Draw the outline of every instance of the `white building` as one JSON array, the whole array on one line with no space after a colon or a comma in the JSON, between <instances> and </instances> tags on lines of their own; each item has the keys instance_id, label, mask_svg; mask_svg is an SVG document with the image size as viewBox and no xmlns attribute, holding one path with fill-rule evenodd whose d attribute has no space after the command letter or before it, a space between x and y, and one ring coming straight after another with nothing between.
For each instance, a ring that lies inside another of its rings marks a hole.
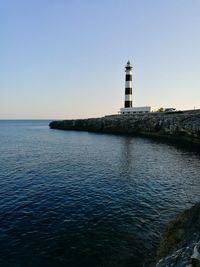
<instances>
[{"instance_id":1,"label":"white building","mask_svg":"<svg viewBox=\"0 0 200 267\"><path fill-rule=\"evenodd\" d=\"M138 107L122 108L120 109L120 113L123 114L127 114L142 113L157 112L158 110L157 108L150 106L146 106L142 107Z\"/></svg>"}]
</instances>

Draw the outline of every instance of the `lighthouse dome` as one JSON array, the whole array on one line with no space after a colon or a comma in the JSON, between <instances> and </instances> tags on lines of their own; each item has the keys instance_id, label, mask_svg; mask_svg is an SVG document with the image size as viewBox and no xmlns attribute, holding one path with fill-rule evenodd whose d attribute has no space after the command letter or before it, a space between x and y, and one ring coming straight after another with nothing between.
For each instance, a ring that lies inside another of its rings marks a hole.
<instances>
[{"instance_id":1,"label":"lighthouse dome","mask_svg":"<svg viewBox=\"0 0 200 267\"><path fill-rule=\"evenodd\" d=\"M126 69L132 69L132 65L131 65L130 61L128 61L126 67Z\"/></svg>"}]
</instances>

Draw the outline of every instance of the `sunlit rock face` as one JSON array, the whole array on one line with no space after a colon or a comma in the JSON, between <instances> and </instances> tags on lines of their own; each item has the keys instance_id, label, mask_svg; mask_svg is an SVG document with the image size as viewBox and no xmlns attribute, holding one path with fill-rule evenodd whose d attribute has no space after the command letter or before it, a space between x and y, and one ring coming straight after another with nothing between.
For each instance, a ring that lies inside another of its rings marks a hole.
<instances>
[{"instance_id":1,"label":"sunlit rock face","mask_svg":"<svg viewBox=\"0 0 200 267\"><path fill-rule=\"evenodd\" d=\"M157 255L157 262L156 267L164 267L168 266L181 267L200 267L200 203L198 203L190 209L185 211L179 215L176 219L170 222L161 240Z\"/></svg>"},{"instance_id":2,"label":"sunlit rock face","mask_svg":"<svg viewBox=\"0 0 200 267\"><path fill-rule=\"evenodd\" d=\"M178 112L166 113L152 113L142 114L122 115L118 115L106 116L101 118L97 118L74 120L55 121L51 122L49 126L54 129L73 130L91 131L100 132L115 133L136 134L140 134L148 136L159 137L163 137L183 141L188 141L196 144L200 144L200 110L195 110L193 111Z\"/></svg>"}]
</instances>

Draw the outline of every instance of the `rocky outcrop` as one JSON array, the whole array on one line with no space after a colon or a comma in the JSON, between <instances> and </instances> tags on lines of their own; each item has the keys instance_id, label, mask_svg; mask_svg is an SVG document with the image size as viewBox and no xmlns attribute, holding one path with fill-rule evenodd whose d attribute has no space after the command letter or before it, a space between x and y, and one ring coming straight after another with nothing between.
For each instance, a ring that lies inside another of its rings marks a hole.
<instances>
[{"instance_id":1,"label":"rocky outcrop","mask_svg":"<svg viewBox=\"0 0 200 267\"><path fill-rule=\"evenodd\" d=\"M197 203L196 205L189 209L183 212L179 215L174 220L170 222L161 240L159 248L157 254L157 258L158 262L155 267L165 267L169 266L180 267L200 267L200 203Z\"/></svg>"},{"instance_id":2,"label":"rocky outcrop","mask_svg":"<svg viewBox=\"0 0 200 267\"><path fill-rule=\"evenodd\" d=\"M196 144L200 144L200 110L195 110L191 111L183 111L168 113L152 113L144 114L122 115L115 115L107 116L100 118L81 119L75 120L71 120L55 121L51 122L49 126L53 129L72 130L90 131L97 132L114 133L137 134L149 136L170 138L177 140L190 142Z\"/></svg>"}]
</instances>

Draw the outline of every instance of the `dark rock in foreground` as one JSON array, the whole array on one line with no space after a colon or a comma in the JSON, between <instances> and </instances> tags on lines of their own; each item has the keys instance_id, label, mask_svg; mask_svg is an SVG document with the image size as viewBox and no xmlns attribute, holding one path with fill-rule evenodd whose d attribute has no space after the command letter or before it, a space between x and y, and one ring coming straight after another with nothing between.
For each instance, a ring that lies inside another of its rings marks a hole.
<instances>
[{"instance_id":1,"label":"dark rock in foreground","mask_svg":"<svg viewBox=\"0 0 200 267\"><path fill-rule=\"evenodd\" d=\"M198 203L190 209L186 210L177 216L177 218L170 222L166 230L166 231L161 240L159 249L157 255L157 260L159 260L155 267L165 267L169 266L180 267L200 267L200 203Z\"/></svg>"},{"instance_id":2,"label":"dark rock in foreground","mask_svg":"<svg viewBox=\"0 0 200 267\"><path fill-rule=\"evenodd\" d=\"M132 134L136 134L155 137L162 137L177 140L184 141L200 145L200 110L193 110L191 111L183 111L168 113L152 113L144 114L122 115L115 115L107 116L99 118L81 119L73 120L53 121L49 124L50 128L55 129L70 130L89 131L94 132L115 133Z\"/></svg>"}]
</instances>

